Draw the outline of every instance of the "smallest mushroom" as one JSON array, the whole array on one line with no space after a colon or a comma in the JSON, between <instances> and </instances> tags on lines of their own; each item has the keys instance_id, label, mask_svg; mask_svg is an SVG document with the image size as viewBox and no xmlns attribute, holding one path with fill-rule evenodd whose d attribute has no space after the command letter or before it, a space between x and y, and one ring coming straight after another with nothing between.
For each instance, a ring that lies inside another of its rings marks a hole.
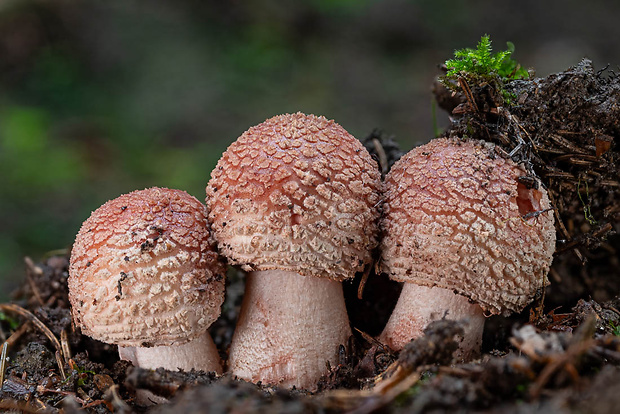
<instances>
[{"instance_id":1,"label":"smallest mushroom","mask_svg":"<svg viewBox=\"0 0 620 414\"><path fill-rule=\"evenodd\" d=\"M159 368L222 372L219 355L207 329L218 317L224 297L225 266L214 249L204 205L184 191L162 188L151 188L123 195L102 205L83 223L72 248L68 284L74 322L84 334L103 342L118 345L120 357L144 368Z\"/></svg>"},{"instance_id":2,"label":"smallest mushroom","mask_svg":"<svg viewBox=\"0 0 620 414\"><path fill-rule=\"evenodd\" d=\"M493 145L482 141L454 139L437 139L412 150L396 163L386 178L384 213L381 223L383 233L381 267L394 280L405 282L400 298L380 339L395 350L401 350L408 341L422 335L429 322L446 317L450 319L469 319L458 357L468 359L479 353L484 325L484 314L507 314L521 311L548 282L546 277L555 247L554 217L547 194L540 184L527 186L519 179L527 175L526 171L511 160L500 156Z\"/></svg>"}]
</instances>

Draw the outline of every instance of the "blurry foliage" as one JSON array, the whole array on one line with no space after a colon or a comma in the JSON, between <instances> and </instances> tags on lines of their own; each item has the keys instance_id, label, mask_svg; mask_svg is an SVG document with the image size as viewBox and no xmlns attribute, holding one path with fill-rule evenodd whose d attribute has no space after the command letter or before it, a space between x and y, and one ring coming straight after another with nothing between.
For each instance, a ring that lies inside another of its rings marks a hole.
<instances>
[{"instance_id":1,"label":"blurry foliage","mask_svg":"<svg viewBox=\"0 0 620 414\"><path fill-rule=\"evenodd\" d=\"M157 185L183 189L204 200L204 188L213 167L226 147L247 128L279 113L298 111L321 114L334 119L360 139L378 126L395 135L405 150L434 136L429 87L436 73L435 64L452 50L479 39L481 27L493 34L499 30L525 50L534 29L522 30L523 14L541 7L533 0L524 0L508 14L497 4L487 7L438 0L311 0L287 3L275 0L222 1L188 0L174 2L166 0L132 1L0 0L0 301L8 295L2 279L22 277L22 256L40 257L45 251L70 246L81 222L102 203L128 191ZM578 14L608 18L615 25L613 9L596 14L593 0L585 4L577 0L565 0L563 9ZM595 34L597 48L605 51L614 49L615 33ZM548 27L553 36L566 36L542 13L539 19L527 19L535 27ZM563 16L562 21L575 35L604 25L569 24L570 16Z\"/></svg>"},{"instance_id":2,"label":"blurry foliage","mask_svg":"<svg viewBox=\"0 0 620 414\"><path fill-rule=\"evenodd\" d=\"M40 192L62 190L63 187L78 184L83 176L84 167L75 148L55 145L49 138L48 134L50 127L50 117L48 113L39 108L33 108L13 106L5 109L0 114L0 118L4 121L0 125L0 134L1 146L3 150L0 154L0 173L4 180L2 188L2 195L13 196L27 195L33 192Z\"/></svg>"},{"instance_id":3,"label":"blurry foliage","mask_svg":"<svg viewBox=\"0 0 620 414\"><path fill-rule=\"evenodd\" d=\"M248 127L276 114L301 110L325 115L346 124L338 114L358 118L354 103L358 98L347 93L350 65L346 44L333 37L342 20L361 15L371 2L348 0L316 0L285 6L276 1L222 2L185 1L177 3L160 0L145 2L78 2L25 0L0 3L0 250L0 281L9 273L18 275L23 255L38 257L48 250L70 246L81 222L104 201L133 190L153 186L180 188L202 200L209 175L224 149ZM372 119L364 117L367 127L364 133L374 127ZM0 283L0 301L7 296ZM351 31L355 38L365 36ZM375 100L386 102L387 96Z\"/></svg>"},{"instance_id":4,"label":"blurry foliage","mask_svg":"<svg viewBox=\"0 0 620 414\"><path fill-rule=\"evenodd\" d=\"M20 324L21 325L20 321L11 317L6 315L3 311L0 311L0 321L5 321L11 330L14 331L19 328Z\"/></svg>"}]
</instances>

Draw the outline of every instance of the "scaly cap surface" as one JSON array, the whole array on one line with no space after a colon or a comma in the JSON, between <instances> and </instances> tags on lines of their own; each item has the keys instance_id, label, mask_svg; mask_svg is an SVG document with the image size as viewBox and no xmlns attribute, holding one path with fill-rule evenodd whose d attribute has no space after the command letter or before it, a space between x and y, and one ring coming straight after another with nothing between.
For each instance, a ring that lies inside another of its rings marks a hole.
<instances>
[{"instance_id":1,"label":"scaly cap surface","mask_svg":"<svg viewBox=\"0 0 620 414\"><path fill-rule=\"evenodd\" d=\"M537 290L548 284L546 277L555 247L554 211L542 211L551 208L546 191L540 186L529 189L519 182L519 177L528 175L523 168L496 153L492 144L472 140L436 139L428 144L415 148L395 164L387 176L383 218L381 224L383 232L381 268L395 280L450 289L473 300L489 313L508 313L522 310L533 298Z\"/></svg>"},{"instance_id":2,"label":"scaly cap surface","mask_svg":"<svg viewBox=\"0 0 620 414\"><path fill-rule=\"evenodd\" d=\"M102 205L84 222L77 236L71 253L69 287L74 321L85 334L101 341L126 346L159 346L185 343L203 334L219 315L224 296L225 265L219 258L210 239L210 229L205 217L205 206L196 199L183 191L161 188L151 188L123 195Z\"/></svg>"},{"instance_id":3,"label":"scaly cap surface","mask_svg":"<svg viewBox=\"0 0 620 414\"><path fill-rule=\"evenodd\" d=\"M233 265L240 265L247 271L277 269L296 272L306 276L318 276L338 280L350 278L371 263L371 252L377 245L379 207L381 182L377 165L362 144L336 123L323 117L297 113L277 116L249 129L227 149L214 170L206 189L209 215L220 251Z\"/></svg>"}]
</instances>

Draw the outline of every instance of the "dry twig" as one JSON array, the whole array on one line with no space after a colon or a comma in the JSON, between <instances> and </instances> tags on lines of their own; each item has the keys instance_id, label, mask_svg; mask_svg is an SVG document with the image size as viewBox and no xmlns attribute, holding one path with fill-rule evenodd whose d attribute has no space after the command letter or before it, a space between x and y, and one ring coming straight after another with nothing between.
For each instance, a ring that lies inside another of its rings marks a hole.
<instances>
[{"instance_id":1,"label":"dry twig","mask_svg":"<svg viewBox=\"0 0 620 414\"><path fill-rule=\"evenodd\" d=\"M58 351L62 354L62 349L61 345L59 341L47 326L42 322L36 316L26 309L18 305L14 304L0 304L0 310L17 314L23 317L32 322L34 326L38 328L50 341Z\"/></svg>"},{"instance_id":2,"label":"dry twig","mask_svg":"<svg viewBox=\"0 0 620 414\"><path fill-rule=\"evenodd\" d=\"M70 346L68 340L68 335L66 329L61 330L61 347L64 358L67 360L71 359L71 353Z\"/></svg>"},{"instance_id":3,"label":"dry twig","mask_svg":"<svg viewBox=\"0 0 620 414\"><path fill-rule=\"evenodd\" d=\"M385 174L387 174L389 167L387 155L381 143L378 138L373 138L372 141L375 149L377 153L379 159L379 163L381 170L382 175L385 176Z\"/></svg>"},{"instance_id":4,"label":"dry twig","mask_svg":"<svg viewBox=\"0 0 620 414\"><path fill-rule=\"evenodd\" d=\"M33 261L29 256L24 257L24 261L26 265L26 273L27 281L32 291L34 296L39 304L40 305L44 305L45 303L33 278L34 275L39 276L43 274L43 272L41 268L35 265Z\"/></svg>"},{"instance_id":5,"label":"dry twig","mask_svg":"<svg viewBox=\"0 0 620 414\"><path fill-rule=\"evenodd\" d=\"M63 378L67 378L64 372L64 366L63 362L67 361L63 353L63 349L60 342L46 325L33 314L29 311L15 304L0 304L0 310L17 314L25 318L41 331L49 340L56 349L56 360L58 364L60 372Z\"/></svg>"},{"instance_id":6,"label":"dry twig","mask_svg":"<svg viewBox=\"0 0 620 414\"><path fill-rule=\"evenodd\" d=\"M6 368L7 354L8 346L8 342L4 342L2 346L2 350L0 354L0 389L2 388L2 384L4 383L4 377Z\"/></svg>"}]
</instances>

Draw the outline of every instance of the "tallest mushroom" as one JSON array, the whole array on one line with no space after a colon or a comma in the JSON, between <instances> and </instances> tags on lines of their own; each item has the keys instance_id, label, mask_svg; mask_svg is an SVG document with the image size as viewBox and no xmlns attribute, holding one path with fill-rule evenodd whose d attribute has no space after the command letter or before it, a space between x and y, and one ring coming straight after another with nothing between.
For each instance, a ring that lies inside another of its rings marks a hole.
<instances>
[{"instance_id":1,"label":"tallest mushroom","mask_svg":"<svg viewBox=\"0 0 620 414\"><path fill-rule=\"evenodd\" d=\"M336 364L339 346L346 342L351 333L340 282L351 278L371 264L371 252L377 245L380 176L377 165L362 145L339 125L322 117L297 113L273 117L247 131L227 149L218 163L207 186L207 204L219 250L230 263L248 271L245 295L230 351L229 368L235 376L251 381L313 389L326 370L326 362Z\"/></svg>"}]
</instances>

